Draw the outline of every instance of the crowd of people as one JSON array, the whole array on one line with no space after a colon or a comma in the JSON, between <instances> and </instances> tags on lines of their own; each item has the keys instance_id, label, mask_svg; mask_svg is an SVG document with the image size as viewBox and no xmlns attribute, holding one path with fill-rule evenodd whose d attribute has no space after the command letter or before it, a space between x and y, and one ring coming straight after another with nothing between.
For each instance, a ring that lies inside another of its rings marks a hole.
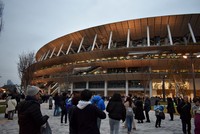
<instances>
[{"instance_id":1,"label":"crowd of people","mask_svg":"<svg viewBox=\"0 0 200 134\"><path fill-rule=\"evenodd\" d=\"M174 121L174 113L179 113L182 125L182 130L184 134L191 134L191 118L194 117L194 123L195 127L194 132L196 134L200 134L200 97L193 98L193 106L186 95L181 99L167 98L167 102L164 106L161 102L159 98L154 99L154 103L148 96L141 97L133 96L130 94L127 96L122 96L118 93L114 93L108 100L107 106L105 103L105 98L97 94L92 93L90 90L86 89L79 93L75 92L72 94L65 93L65 92L61 94L57 93L48 97L49 109L53 109L53 116L60 116L60 123L63 125L69 125L69 130L70 134L100 134L101 120L107 117L106 111L108 114L110 130L110 134L119 134L120 122L122 120L124 128L127 128L127 133L129 134L136 129L136 120L138 124L146 122L147 123L151 123L149 116L149 111L154 109L156 121L155 124L155 128L161 127L161 123L165 118L165 113L168 113L170 116L170 121ZM26 134L27 132L31 134L36 134L41 132L41 127L48 123L49 115L42 115L40 108L40 103L47 102L46 100L41 101L41 93L39 88L35 86L28 86L26 92L26 96L22 96L20 101L18 103L15 97L11 95L6 98L7 107L5 113L7 119L12 120L16 110L18 115L19 133L22 134Z\"/></svg>"}]
</instances>

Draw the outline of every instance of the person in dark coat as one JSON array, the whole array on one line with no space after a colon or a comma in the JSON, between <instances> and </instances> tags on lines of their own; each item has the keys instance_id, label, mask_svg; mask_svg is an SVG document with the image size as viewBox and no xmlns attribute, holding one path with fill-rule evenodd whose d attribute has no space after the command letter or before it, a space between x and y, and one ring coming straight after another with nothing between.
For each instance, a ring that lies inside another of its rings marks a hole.
<instances>
[{"instance_id":1,"label":"person in dark coat","mask_svg":"<svg viewBox=\"0 0 200 134\"><path fill-rule=\"evenodd\" d=\"M150 124L149 113L150 109L151 111L151 102L148 96L145 96L144 107L144 109L146 117L146 122L149 122Z\"/></svg>"},{"instance_id":2,"label":"person in dark coat","mask_svg":"<svg viewBox=\"0 0 200 134\"><path fill-rule=\"evenodd\" d=\"M170 116L170 120L173 121L174 117L175 110L174 105L172 98L167 98L167 114L168 112Z\"/></svg>"},{"instance_id":3,"label":"person in dark coat","mask_svg":"<svg viewBox=\"0 0 200 134\"><path fill-rule=\"evenodd\" d=\"M195 104L192 108L192 110L194 118L194 128L195 126L194 130L194 134L200 134L200 98L198 97L197 97L193 99L194 104Z\"/></svg>"},{"instance_id":4,"label":"person in dark coat","mask_svg":"<svg viewBox=\"0 0 200 134\"><path fill-rule=\"evenodd\" d=\"M144 110L143 105L143 103L140 97L138 97L135 103L136 108L135 111L135 119L139 120L138 121L138 123L143 123L143 121L145 118L143 110Z\"/></svg>"},{"instance_id":5,"label":"person in dark coat","mask_svg":"<svg viewBox=\"0 0 200 134\"><path fill-rule=\"evenodd\" d=\"M92 96L92 92L89 90L86 89L81 92L81 99L78 103L78 104L73 110L71 116L70 123L71 129L74 131L70 133L77 134L100 134L100 132L97 125L97 118L104 119L106 118L106 114L101 110L95 106L91 104L90 100Z\"/></svg>"},{"instance_id":6,"label":"person in dark coat","mask_svg":"<svg viewBox=\"0 0 200 134\"><path fill-rule=\"evenodd\" d=\"M18 118L19 130L19 134L40 134L40 130L41 126L45 124L47 121L49 117L50 116L45 115L43 116L40 109L40 104L38 101L40 98L39 88L35 86L28 86L26 93L27 95L25 99L25 101L20 102L18 106Z\"/></svg>"},{"instance_id":7,"label":"person in dark coat","mask_svg":"<svg viewBox=\"0 0 200 134\"><path fill-rule=\"evenodd\" d=\"M80 97L81 96L72 94L72 97L71 102L72 106L70 107L68 112L69 122L69 134L71 134L75 133L72 127L73 127L71 124L71 119L73 112L73 111L76 107L77 106L80 99Z\"/></svg>"},{"instance_id":8,"label":"person in dark coat","mask_svg":"<svg viewBox=\"0 0 200 134\"><path fill-rule=\"evenodd\" d=\"M182 122L182 130L184 134L191 134L191 105L188 100L188 97L186 96L184 96L184 100L177 106L177 110L180 115L180 118ZM186 128L187 126L187 130Z\"/></svg>"},{"instance_id":9,"label":"person in dark coat","mask_svg":"<svg viewBox=\"0 0 200 134\"><path fill-rule=\"evenodd\" d=\"M108 103L106 109L106 110L108 113L109 118L110 130L110 134L118 134L119 132L120 121L121 119L124 123L126 116L126 109L122 101L121 96L119 93L114 93L112 97Z\"/></svg>"},{"instance_id":10,"label":"person in dark coat","mask_svg":"<svg viewBox=\"0 0 200 134\"><path fill-rule=\"evenodd\" d=\"M61 110L61 125L63 122L63 117L64 119L65 124L67 124L67 114L68 112L66 108L66 103L67 95L65 91L64 93L62 93L60 104Z\"/></svg>"}]
</instances>

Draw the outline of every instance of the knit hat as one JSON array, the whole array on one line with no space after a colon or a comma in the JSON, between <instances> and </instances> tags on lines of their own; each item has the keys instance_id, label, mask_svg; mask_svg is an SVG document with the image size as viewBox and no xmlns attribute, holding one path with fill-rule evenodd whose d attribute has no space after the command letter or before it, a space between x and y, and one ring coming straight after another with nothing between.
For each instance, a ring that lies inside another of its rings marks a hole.
<instances>
[{"instance_id":1,"label":"knit hat","mask_svg":"<svg viewBox=\"0 0 200 134\"><path fill-rule=\"evenodd\" d=\"M33 86L28 85L26 93L28 96L33 96L37 94L40 90L39 87Z\"/></svg>"}]
</instances>

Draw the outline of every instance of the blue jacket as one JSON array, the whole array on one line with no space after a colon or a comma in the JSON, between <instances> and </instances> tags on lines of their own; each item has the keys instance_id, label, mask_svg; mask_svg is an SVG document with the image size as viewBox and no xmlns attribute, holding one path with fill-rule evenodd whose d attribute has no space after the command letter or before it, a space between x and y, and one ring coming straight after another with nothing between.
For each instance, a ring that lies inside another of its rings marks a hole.
<instances>
[{"instance_id":1,"label":"blue jacket","mask_svg":"<svg viewBox=\"0 0 200 134\"><path fill-rule=\"evenodd\" d=\"M160 105L155 105L154 108L155 111L159 111L157 110L162 111L164 110L164 106Z\"/></svg>"},{"instance_id":2,"label":"blue jacket","mask_svg":"<svg viewBox=\"0 0 200 134\"><path fill-rule=\"evenodd\" d=\"M96 105L99 109L103 111L104 109L105 111L105 105L104 100L100 97L102 96L96 95L92 97L91 102L92 104Z\"/></svg>"}]
</instances>

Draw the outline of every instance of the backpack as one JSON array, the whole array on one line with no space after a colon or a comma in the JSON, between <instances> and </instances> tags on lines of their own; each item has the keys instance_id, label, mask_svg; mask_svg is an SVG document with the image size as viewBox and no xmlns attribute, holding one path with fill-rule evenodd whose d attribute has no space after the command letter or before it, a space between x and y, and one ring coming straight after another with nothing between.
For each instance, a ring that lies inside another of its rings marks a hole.
<instances>
[{"instance_id":1,"label":"backpack","mask_svg":"<svg viewBox=\"0 0 200 134\"><path fill-rule=\"evenodd\" d=\"M65 101L65 106L67 111L70 110L68 109L72 107L71 98L67 99Z\"/></svg>"},{"instance_id":2,"label":"backpack","mask_svg":"<svg viewBox=\"0 0 200 134\"><path fill-rule=\"evenodd\" d=\"M133 114L133 110L132 107L128 107L126 110L126 115L129 116L133 116L134 112Z\"/></svg>"}]
</instances>

